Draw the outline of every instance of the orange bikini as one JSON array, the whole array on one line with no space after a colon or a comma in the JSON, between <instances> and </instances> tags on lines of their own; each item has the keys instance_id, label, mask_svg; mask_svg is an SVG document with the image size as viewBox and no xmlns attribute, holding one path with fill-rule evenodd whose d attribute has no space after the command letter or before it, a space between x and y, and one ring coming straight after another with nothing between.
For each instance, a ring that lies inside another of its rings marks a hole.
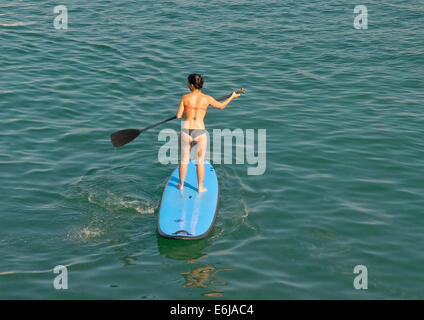
<instances>
[{"instance_id":1,"label":"orange bikini","mask_svg":"<svg viewBox=\"0 0 424 320\"><path fill-rule=\"evenodd\" d=\"M198 110L198 109L202 110L206 110L208 108L206 107L207 108L193 107L184 107L184 110Z\"/></svg>"}]
</instances>

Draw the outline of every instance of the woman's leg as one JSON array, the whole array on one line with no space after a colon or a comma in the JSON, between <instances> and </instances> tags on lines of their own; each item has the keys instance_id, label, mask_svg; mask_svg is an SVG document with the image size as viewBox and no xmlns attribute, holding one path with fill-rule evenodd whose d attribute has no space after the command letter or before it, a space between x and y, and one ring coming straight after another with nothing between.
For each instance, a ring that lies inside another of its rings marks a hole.
<instances>
[{"instance_id":1,"label":"woman's leg","mask_svg":"<svg viewBox=\"0 0 424 320\"><path fill-rule=\"evenodd\" d=\"M196 159L197 168L198 186L198 191L199 193L207 191L207 190L204 186L203 188L204 174L204 160L206 152L207 142L207 134L205 133L197 137L194 141L195 143L196 141L196 152L197 150Z\"/></svg>"},{"instance_id":2,"label":"woman's leg","mask_svg":"<svg viewBox=\"0 0 424 320\"><path fill-rule=\"evenodd\" d=\"M186 177L187 169L188 164L190 159L190 152L191 138L188 134L183 131L182 131L180 135L180 148L181 156L179 170L179 174L180 182L177 186L178 189L183 190L185 177Z\"/></svg>"}]
</instances>

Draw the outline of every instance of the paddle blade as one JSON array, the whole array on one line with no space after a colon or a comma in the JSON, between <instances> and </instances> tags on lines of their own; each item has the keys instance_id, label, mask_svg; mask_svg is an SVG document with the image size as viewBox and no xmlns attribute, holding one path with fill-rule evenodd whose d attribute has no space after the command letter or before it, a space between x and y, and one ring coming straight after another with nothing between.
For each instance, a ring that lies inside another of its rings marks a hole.
<instances>
[{"instance_id":1,"label":"paddle blade","mask_svg":"<svg viewBox=\"0 0 424 320\"><path fill-rule=\"evenodd\" d=\"M111 140L112 143L114 147L119 147L124 145L130 142L136 138L142 131L138 129L123 129L125 130L121 130L114 133L110 136Z\"/></svg>"}]
</instances>

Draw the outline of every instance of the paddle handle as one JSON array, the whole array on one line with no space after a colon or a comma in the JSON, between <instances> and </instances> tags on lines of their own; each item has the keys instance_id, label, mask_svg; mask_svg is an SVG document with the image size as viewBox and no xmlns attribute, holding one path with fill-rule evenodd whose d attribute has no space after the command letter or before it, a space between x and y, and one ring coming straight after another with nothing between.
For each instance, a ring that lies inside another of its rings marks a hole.
<instances>
[{"instance_id":1,"label":"paddle handle","mask_svg":"<svg viewBox=\"0 0 424 320\"><path fill-rule=\"evenodd\" d=\"M218 100L216 101L224 100L232 96L232 92L231 94L225 96L215 100ZM245 89L243 88L239 89L241 90L236 91L237 94L241 94L241 93L245 94Z\"/></svg>"}]
</instances>

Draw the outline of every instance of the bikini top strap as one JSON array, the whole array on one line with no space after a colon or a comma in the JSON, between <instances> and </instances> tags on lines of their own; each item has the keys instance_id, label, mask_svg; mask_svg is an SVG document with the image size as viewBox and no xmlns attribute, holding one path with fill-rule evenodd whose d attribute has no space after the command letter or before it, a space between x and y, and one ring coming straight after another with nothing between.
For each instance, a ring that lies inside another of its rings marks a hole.
<instances>
[{"instance_id":1,"label":"bikini top strap","mask_svg":"<svg viewBox=\"0 0 424 320\"><path fill-rule=\"evenodd\" d=\"M206 107L207 108L193 107L184 107L184 110L190 110L190 109L195 110L202 109L200 110L205 110L208 108Z\"/></svg>"}]
</instances>

